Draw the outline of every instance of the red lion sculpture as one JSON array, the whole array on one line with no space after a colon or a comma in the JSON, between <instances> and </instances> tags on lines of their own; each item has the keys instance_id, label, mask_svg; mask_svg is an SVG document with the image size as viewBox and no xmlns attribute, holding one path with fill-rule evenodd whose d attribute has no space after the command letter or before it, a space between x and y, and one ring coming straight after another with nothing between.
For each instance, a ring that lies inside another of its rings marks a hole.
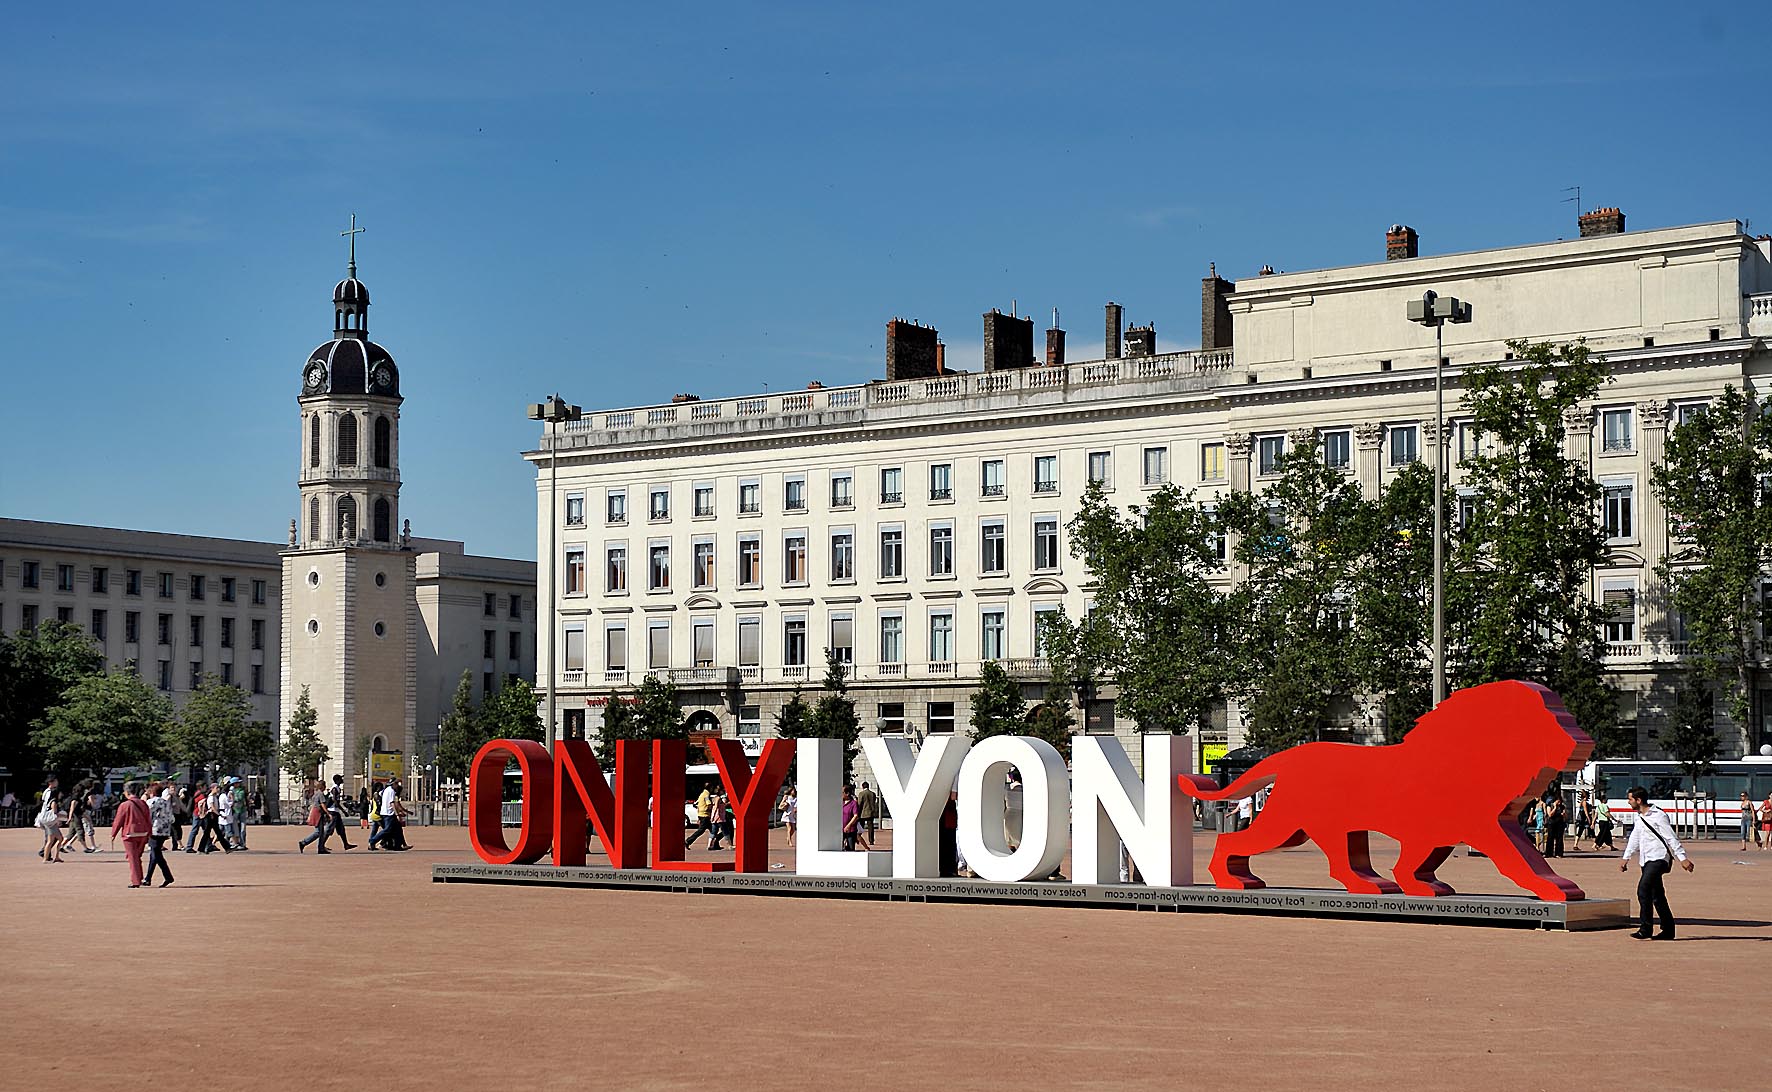
<instances>
[{"instance_id":1,"label":"red lion sculpture","mask_svg":"<svg viewBox=\"0 0 1772 1092\"><path fill-rule=\"evenodd\" d=\"M1594 746L1553 692L1537 684L1505 680L1457 691L1424 716L1400 744L1377 747L1332 743L1305 744L1268 757L1223 790L1210 777L1180 775L1180 787L1191 796L1210 801L1243 799L1272 784L1266 805L1248 829L1220 835L1209 868L1219 888L1242 889L1265 886L1248 868L1251 856L1313 840L1328 857L1331 875L1352 893L1436 896L1454 893L1434 873L1460 842L1489 856L1503 876L1546 901L1569 901L1585 899L1583 890L1551 869L1518 824L1519 813L1561 772L1579 771ZM1401 844L1394 883L1376 874L1369 860L1368 832L1384 833Z\"/></svg>"}]
</instances>

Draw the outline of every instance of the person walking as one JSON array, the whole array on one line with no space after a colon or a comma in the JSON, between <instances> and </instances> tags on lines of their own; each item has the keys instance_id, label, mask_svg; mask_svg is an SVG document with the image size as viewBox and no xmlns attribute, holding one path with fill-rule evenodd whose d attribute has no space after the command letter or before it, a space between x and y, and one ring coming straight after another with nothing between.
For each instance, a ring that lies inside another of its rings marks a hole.
<instances>
[{"instance_id":1,"label":"person walking","mask_svg":"<svg viewBox=\"0 0 1772 1092\"><path fill-rule=\"evenodd\" d=\"M1551 801L1545 817L1546 835L1546 857L1564 857L1564 838L1567 825L1567 809L1560 794Z\"/></svg>"},{"instance_id":2,"label":"person walking","mask_svg":"<svg viewBox=\"0 0 1772 1092\"><path fill-rule=\"evenodd\" d=\"M723 792L717 792L712 795L708 819L710 834L708 849L713 852L724 848L723 841L727 834L727 820L730 813L727 798Z\"/></svg>"},{"instance_id":3,"label":"person walking","mask_svg":"<svg viewBox=\"0 0 1772 1092\"><path fill-rule=\"evenodd\" d=\"M95 798L94 787L89 780L82 780L76 784L68 798L67 815L67 829L60 848L64 853L78 846L87 854L97 850L96 836L89 839L90 820Z\"/></svg>"},{"instance_id":4,"label":"person walking","mask_svg":"<svg viewBox=\"0 0 1772 1092\"><path fill-rule=\"evenodd\" d=\"M1772 850L1772 792L1769 792L1767 797L1760 809L1760 830L1762 838L1762 850Z\"/></svg>"},{"instance_id":5,"label":"person walking","mask_svg":"<svg viewBox=\"0 0 1772 1092\"><path fill-rule=\"evenodd\" d=\"M344 806L345 792L342 775L335 773L332 778L332 784L325 792L323 805L332 823L332 833L336 836L347 851L356 847L349 841L346 832Z\"/></svg>"},{"instance_id":6,"label":"person walking","mask_svg":"<svg viewBox=\"0 0 1772 1092\"><path fill-rule=\"evenodd\" d=\"M234 848L231 838L234 825L235 804L230 784L225 781L218 786L213 798L212 814L215 821L215 839L225 850Z\"/></svg>"},{"instance_id":7,"label":"person walking","mask_svg":"<svg viewBox=\"0 0 1772 1092\"><path fill-rule=\"evenodd\" d=\"M1603 795L1596 793L1593 805L1595 835L1594 847L1596 851L1600 849L1616 850L1612 835L1614 823L1609 805Z\"/></svg>"},{"instance_id":8,"label":"person walking","mask_svg":"<svg viewBox=\"0 0 1772 1092\"><path fill-rule=\"evenodd\" d=\"M1577 853L1582 851L1582 841L1592 830L1592 809L1588 794L1584 789L1578 792L1574 815L1575 837L1574 847Z\"/></svg>"},{"instance_id":9,"label":"person walking","mask_svg":"<svg viewBox=\"0 0 1772 1092\"><path fill-rule=\"evenodd\" d=\"M123 837L126 856L129 865L130 881L128 886L132 889L140 888L143 883L142 854L151 830L151 820L148 807L140 798L140 785L131 780L125 784L123 801L118 805L111 829L111 841L114 849L119 833Z\"/></svg>"},{"instance_id":10,"label":"person walking","mask_svg":"<svg viewBox=\"0 0 1772 1092\"><path fill-rule=\"evenodd\" d=\"M310 781L304 785L304 796L308 802L307 820L313 831L308 836L298 842L298 853L303 852L308 845L319 841L318 854L327 854L331 852L324 846L331 820L325 806L323 796L318 783Z\"/></svg>"},{"instance_id":11,"label":"person walking","mask_svg":"<svg viewBox=\"0 0 1772 1092\"><path fill-rule=\"evenodd\" d=\"M48 863L62 863L61 849L63 840L58 809L59 780L53 775L48 778L42 796L41 807L34 823L42 831L44 842L39 855Z\"/></svg>"},{"instance_id":12,"label":"person walking","mask_svg":"<svg viewBox=\"0 0 1772 1092\"><path fill-rule=\"evenodd\" d=\"M383 791L383 849L402 851L411 849L404 836L404 817L408 814L403 801L403 791L397 781L390 779Z\"/></svg>"},{"instance_id":13,"label":"person walking","mask_svg":"<svg viewBox=\"0 0 1772 1092\"><path fill-rule=\"evenodd\" d=\"M1676 858L1688 874L1694 869L1665 812L1650 803L1647 790L1639 785L1628 790L1627 800L1637 817L1627 841L1620 866L1621 871L1628 871L1631 855L1636 853L1641 874L1638 885L1639 929L1630 936L1644 940L1675 940L1675 922L1665 892L1663 880ZM1652 932L1653 917L1660 918L1660 932Z\"/></svg>"},{"instance_id":14,"label":"person walking","mask_svg":"<svg viewBox=\"0 0 1772 1092\"><path fill-rule=\"evenodd\" d=\"M859 803L855 795L853 785L845 784L842 790L842 802L841 807L843 850L852 851L858 848L870 848L861 829Z\"/></svg>"},{"instance_id":15,"label":"person walking","mask_svg":"<svg viewBox=\"0 0 1772 1092\"><path fill-rule=\"evenodd\" d=\"M236 777L231 779L232 815L233 824L231 834L236 848L246 850L246 831L248 816L247 794L243 782Z\"/></svg>"},{"instance_id":16,"label":"person walking","mask_svg":"<svg viewBox=\"0 0 1772 1092\"><path fill-rule=\"evenodd\" d=\"M208 794L206 785L202 782L196 782L191 791L190 810L191 828L188 834L184 851L188 853L195 852L199 836L205 826L208 804Z\"/></svg>"},{"instance_id":17,"label":"person walking","mask_svg":"<svg viewBox=\"0 0 1772 1092\"><path fill-rule=\"evenodd\" d=\"M694 803L697 819L695 829L685 842L685 848L693 844L702 834L710 834L710 841L716 840L711 834L711 815L713 804L712 794L709 789L703 788Z\"/></svg>"},{"instance_id":18,"label":"person walking","mask_svg":"<svg viewBox=\"0 0 1772 1092\"><path fill-rule=\"evenodd\" d=\"M1741 791L1740 796L1740 826L1741 848L1745 853L1749 848L1750 839L1757 841L1756 827L1757 811L1747 791Z\"/></svg>"},{"instance_id":19,"label":"person walking","mask_svg":"<svg viewBox=\"0 0 1772 1092\"><path fill-rule=\"evenodd\" d=\"M178 849L182 834L182 829L189 818L189 803L187 791L170 781L162 792L172 806L172 819L169 843L174 852Z\"/></svg>"},{"instance_id":20,"label":"person walking","mask_svg":"<svg viewBox=\"0 0 1772 1092\"><path fill-rule=\"evenodd\" d=\"M796 845L797 816L797 788L790 784L785 791L779 808L782 820L787 830L787 844L790 848Z\"/></svg>"},{"instance_id":21,"label":"person walking","mask_svg":"<svg viewBox=\"0 0 1772 1092\"><path fill-rule=\"evenodd\" d=\"M148 856L144 876L144 883L150 884L157 868L162 873L163 879L159 886L163 888L171 884L173 879L166 857L165 845L175 830L173 795L170 786L163 787L156 781L149 784L146 800L149 810L150 827L148 841Z\"/></svg>"},{"instance_id":22,"label":"person walking","mask_svg":"<svg viewBox=\"0 0 1772 1092\"><path fill-rule=\"evenodd\" d=\"M857 795L858 811L864 840L870 845L876 834L877 823L880 817L880 804L878 796L864 780Z\"/></svg>"}]
</instances>

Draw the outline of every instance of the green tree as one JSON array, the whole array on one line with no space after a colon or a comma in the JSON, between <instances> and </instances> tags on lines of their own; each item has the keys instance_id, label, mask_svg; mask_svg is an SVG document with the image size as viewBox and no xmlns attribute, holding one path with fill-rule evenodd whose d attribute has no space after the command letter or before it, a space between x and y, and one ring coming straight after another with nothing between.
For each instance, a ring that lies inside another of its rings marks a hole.
<instances>
[{"instance_id":1,"label":"green tree","mask_svg":"<svg viewBox=\"0 0 1772 1092\"><path fill-rule=\"evenodd\" d=\"M632 706L632 738L648 740L686 740L690 731L680 709L675 684L648 673L643 679Z\"/></svg>"},{"instance_id":2,"label":"green tree","mask_svg":"<svg viewBox=\"0 0 1772 1092\"><path fill-rule=\"evenodd\" d=\"M60 703L51 709L31 737L33 745L40 749L54 768L65 770L83 769L107 781L111 770L142 764L161 757L166 751L166 732L173 718L172 702L142 681L133 670L82 676L63 693Z\"/></svg>"},{"instance_id":3,"label":"green tree","mask_svg":"<svg viewBox=\"0 0 1772 1092\"><path fill-rule=\"evenodd\" d=\"M800 688L797 686L788 700L776 714L775 727L778 736L791 739L815 737L816 733L811 730L811 705L805 700Z\"/></svg>"},{"instance_id":4,"label":"green tree","mask_svg":"<svg viewBox=\"0 0 1772 1092\"><path fill-rule=\"evenodd\" d=\"M1234 652L1228 687L1244 707L1250 743L1275 750L1315 739L1334 726L1335 703L1349 699L1360 688L1359 659L1350 655L1357 573L1366 563L1378 513L1353 477L1325 464L1316 433L1297 437L1279 461L1279 477L1260 492L1235 491L1221 497L1218 517L1237 537L1233 555L1247 573L1229 593L1230 616L1236 623L1226 629Z\"/></svg>"},{"instance_id":5,"label":"green tree","mask_svg":"<svg viewBox=\"0 0 1772 1092\"><path fill-rule=\"evenodd\" d=\"M611 692L603 709L603 722L595 748L599 764L606 769L613 769L616 762L615 744L619 741L635 739L633 724L633 703L616 692Z\"/></svg>"},{"instance_id":6,"label":"green tree","mask_svg":"<svg viewBox=\"0 0 1772 1092\"><path fill-rule=\"evenodd\" d=\"M1465 485L1476 494L1472 513L1458 532L1445 580L1449 671L1460 687L1513 678L1537 681L1556 691L1603 756L1629 752L1635 745L1618 731L1616 693L1603 679L1603 611L1590 596L1591 572L1607 558L1607 538L1600 520L1600 489L1583 462L1564 455L1565 420L1589 413L1587 407L1609 380L1601 363L1580 342L1558 346L1512 341L1513 363L1470 366L1464 374L1464 406L1487 448L1463 459Z\"/></svg>"},{"instance_id":7,"label":"green tree","mask_svg":"<svg viewBox=\"0 0 1772 1092\"><path fill-rule=\"evenodd\" d=\"M528 681L519 677L510 677L502 688L483 702L478 712L479 728L485 739L524 739L538 742L544 740L545 730L535 690Z\"/></svg>"},{"instance_id":8,"label":"green tree","mask_svg":"<svg viewBox=\"0 0 1772 1092\"><path fill-rule=\"evenodd\" d=\"M1118 688L1118 708L1145 731L1185 733L1191 727L1204 726L1225 697L1233 660L1225 641L1228 619L1226 598L1211 581L1226 568L1220 556L1223 529L1216 516L1173 485L1157 490L1146 504L1124 513L1109 503L1098 485L1090 485L1070 526L1072 553L1085 563L1097 586L1094 608L1078 626L1076 663L1114 678Z\"/></svg>"},{"instance_id":9,"label":"green tree","mask_svg":"<svg viewBox=\"0 0 1772 1092\"><path fill-rule=\"evenodd\" d=\"M1695 793L1700 778L1710 771L1718 748L1718 741L1714 723L1714 703L1708 683L1700 676L1694 675L1683 680L1678 686L1669 722L1657 732L1657 741L1684 770Z\"/></svg>"},{"instance_id":10,"label":"green tree","mask_svg":"<svg viewBox=\"0 0 1772 1092\"><path fill-rule=\"evenodd\" d=\"M1011 677L999 662L993 660L983 663L978 689L970 696L972 737L979 740L994 736L1022 734L1027 726L1027 707L1019 681Z\"/></svg>"},{"instance_id":11,"label":"green tree","mask_svg":"<svg viewBox=\"0 0 1772 1092\"><path fill-rule=\"evenodd\" d=\"M1362 691L1376 701L1382 713L1386 741L1396 743L1431 706L1432 567L1433 491L1431 463L1418 460L1392 476L1378 500L1366 542L1366 557L1353 573L1354 639L1350 647Z\"/></svg>"},{"instance_id":12,"label":"green tree","mask_svg":"<svg viewBox=\"0 0 1772 1092\"><path fill-rule=\"evenodd\" d=\"M289 719L278 753L279 766L297 780L317 777L321 768L330 756L329 749L316 732L317 714L311 703L310 688L304 685Z\"/></svg>"},{"instance_id":13,"label":"green tree","mask_svg":"<svg viewBox=\"0 0 1772 1092\"><path fill-rule=\"evenodd\" d=\"M251 720L252 702L243 688L223 682L214 674L205 674L167 733L167 743L173 758L182 763L228 773L245 764L256 765L268 759L275 749L270 724Z\"/></svg>"},{"instance_id":14,"label":"green tree","mask_svg":"<svg viewBox=\"0 0 1772 1092\"><path fill-rule=\"evenodd\" d=\"M445 778L465 780L472 759L488 738L480 726L473 704L473 687L471 671L464 670L453 697L450 710L444 717L440 726L437 753L437 761Z\"/></svg>"},{"instance_id":15,"label":"green tree","mask_svg":"<svg viewBox=\"0 0 1772 1092\"><path fill-rule=\"evenodd\" d=\"M1753 742L1748 732L1754 644L1761 615L1757 594L1760 577L1772 564L1772 503L1761 484L1772 471L1772 424L1756 399L1732 386L1726 386L1711 407L1669 432L1663 463L1651 469L1651 485L1667 510L1674 543L1657 568L1671 607L1684 622L1689 662L1697 677L1724 695L1727 714L1744 733L1743 745Z\"/></svg>"},{"instance_id":16,"label":"green tree","mask_svg":"<svg viewBox=\"0 0 1772 1092\"><path fill-rule=\"evenodd\" d=\"M844 768L847 777L858 743L861 726L855 703L849 696L847 685L848 665L838 657L834 650L826 649L827 667L820 694L806 718L807 735L814 738L843 740Z\"/></svg>"},{"instance_id":17,"label":"green tree","mask_svg":"<svg viewBox=\"0 0 1772 1092\"><path fill-rule=\"evenodd\" d=\"M64 693L79 680L104 671L104 656L95 643L76 625L46 621L31 629L0 635L0 764L11 771L15 784L36 784L45 767L42 751L31 742L32 729L60 702Z\"/></svg>"}]
</instances>

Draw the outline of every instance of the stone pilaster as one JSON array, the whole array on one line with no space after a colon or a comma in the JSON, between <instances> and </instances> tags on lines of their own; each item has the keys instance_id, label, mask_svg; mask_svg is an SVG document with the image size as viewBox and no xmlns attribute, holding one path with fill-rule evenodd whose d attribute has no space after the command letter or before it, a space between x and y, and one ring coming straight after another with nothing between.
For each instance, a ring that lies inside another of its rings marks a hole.
<instances>
[{"instance_id":1,"label":"stone pilaster","mask_svg":"<svg viewBox=\"0 0 1772 1092\"><path fill-rule=\"evenodd\" d=\"M1565 411L1563 421L1565 440L1565 456L1591 469L1592 463L1592 436L1594 425L1594 414L1591 407L1573 407Z\"/></svg>"},{"instance_id":2,"label":"stone pilaster","mask_svg":"<svg viewBox=\"0 0 1772 1092\"><path fill-rule=\"evenodd\" d=\"M1642 436L1641 471L1635 493L1636 527L1646 567L1640 578L1642 619L1646 644L1662 647L1671 638L1669 613L1664 588L1656 568L1668 552L1667 516L1663 504L1650 485L1651 472L1664 461L1669 407L1662 401L1645 401L1637 404L1636 410Z\"/></svg>"},{"instance_id":3,"label":"stone pilaster","mask_svg":"<svg viewBox=\"0 0 1772 1092\"><path fill-rule=\"evenodd\" d=\"M1355 446L1355 471L1364 493L1370 499L1377 499L1381 490L1381 461L1380 454L1383 442L1384 432L1382 425L1368 422L1356 426L1354 430Z\"/></svg>"},{"instance_id":4,"label":"stone pilaster","mask_svg":"<svg viewBox=\"0 0 1772 1092\"><path fill-rule=\"evenodd\" d=\"M1250 460L1255 438L1250 433L1240 432L1227 435L1226 440L1228 487L1234 491L1249 491L1251 480ZM1246 567L1236 562L1235 557L1239 536L1226 533L1226 548L1229 561L1227 568L1233 581L1240 581L1248 576Z\"/></svg>"}]
</instances>

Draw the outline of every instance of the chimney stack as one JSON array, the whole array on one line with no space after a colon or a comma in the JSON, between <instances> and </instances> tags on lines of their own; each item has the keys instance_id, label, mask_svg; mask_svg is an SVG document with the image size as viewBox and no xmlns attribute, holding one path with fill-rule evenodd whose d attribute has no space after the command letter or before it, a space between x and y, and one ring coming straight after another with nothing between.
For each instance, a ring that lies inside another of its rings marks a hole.
<instances>
[{"instance_id":1,"label":"chimney stack","mask_svg":"<svg viewBox=\"0 0 1772 1092\"><path fill-rule=\"evenodd\" d=\"M995 308L983 315L984 335L984 368L986 372L1031 366L1034 362L1033 345L1033 323L1031 318L1004 314Z\"/></svg>"},{"instance_id":2,"label":"chimney stack","mask_svg":"<svg viewBox=\"0 0 1772 1092\"><path fill-rule=\"evenodd\" d=\"M1046 333L1046 349L1045 364L1049 367L1062 366L1065 362L1065 331L1059 327L1059 318L1058 311L1055 307L1053 314L1053 325Z\"/></svg>"},{"instance_id":3,"label":"chimney stack","mask_svg":"<svg viewBox=\"0 0 1772 1092\"><path fill-rule=\"evenodd\" d=\"M886 325L886 381L918 378L927 378L940 373L941 365L938 332L934 328L895 318Z\"/></svg>"},{"instance_id":4,"label":"chimney stack","mask_svg":"<svg viewBox=\"0 0 1772 1092\"><path fill-rule=\"evenodd\" d=\"M1105 308L1105 351L1104 355L1106 359L1119 359L1122 355L1123 309L1119 304L1109 301Z\"/></svg>"},{"instance_id":5,"label":"chimney stack","mask_svg":"<svg viewBox=\"0 0 1772 1092\"><path fill-rule=\"evenodd\" d=\"M1209 266L1209 276L1202 281L1201 321L1201 346L1203 350L1225 349L1232 346L1232 324L1228 303L1228 296L1234 289L1234 284L1216 275L1215 263Z\"/></svg>"},{"instance_id":6,"label":"chimney stack","mask_svg":"<svg viewBox=\"0 0 1772 1092\"><path fill-rule=\"evenodd\" d=\"M1126 353L1127 358L1150 357L1156 355L1156 340L1154 324L1128 327L1125 333Z\"/></svg>"},{"instance_id":7,"label":"chimney stack","mask_svg":"<svg viewBox=\"0 0 1772 1092\"><path fill-rule=\"evenodd\" d=\"M1418 235L1414 229L1405 225L1393 224L1386 233L1386 261L1415 258L1419 256Z\"/></svg>"},{"instance_id":8,"label":"chimney stack","mask_svg":"<svg viewBox=\"0 0 1772 1092\"><path fill-rule=\"evenodd\" d=\"M1580 215L1579 220L1580 236L1584 238L1594 236L1620 234L1625 232L1625 216L1616 206L1596 209Z\"/></svg>"},{"instance_id":9,"label":"chimney stack","mask_svg":"<svg viewBox=\"0 0 1772 1092\"><path fill-rule=\"evenodd\" d=\"M935 349L935 371L937 375L945 374L945 344L938 340Z\"/></svg>"}]
</instances>

